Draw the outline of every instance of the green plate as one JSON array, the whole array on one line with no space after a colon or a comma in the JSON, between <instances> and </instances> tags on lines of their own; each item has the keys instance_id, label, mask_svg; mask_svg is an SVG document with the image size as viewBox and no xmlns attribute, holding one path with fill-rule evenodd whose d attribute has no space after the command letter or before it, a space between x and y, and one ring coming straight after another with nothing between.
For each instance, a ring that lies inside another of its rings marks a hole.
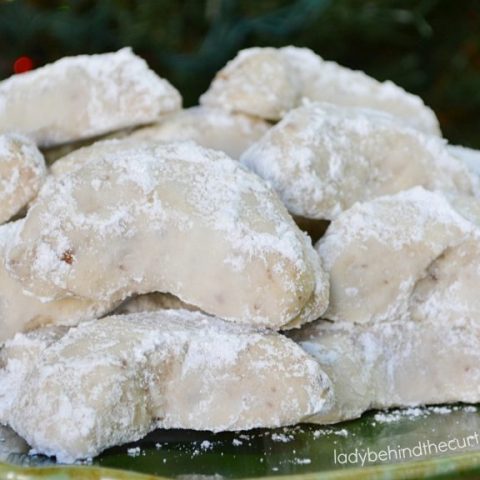
<instances>
[{"instance_id":1,"label":"green plate","mask_svg":"<svg viewBox=\"0 0 480 480\"><path fill-rule=\"evenodd\" d=\"M476 407L457 405L452 407L437 407L370 413L357 420L329 427L307 425L271 430L258 430L250 432L216 434L181 430L157 430L141 441L108 450L88 464L69 466L57 466L51 459L41 456L28 456L25 444L17 439L0 441L0 478L10 480L49 479L62 480L82 478L91 479L136 479L166 477L170 478L195 479L203 477L248 478L287 476L304 479L347 479L480 478L480 415Z\"/></svg>"}]
</instances>

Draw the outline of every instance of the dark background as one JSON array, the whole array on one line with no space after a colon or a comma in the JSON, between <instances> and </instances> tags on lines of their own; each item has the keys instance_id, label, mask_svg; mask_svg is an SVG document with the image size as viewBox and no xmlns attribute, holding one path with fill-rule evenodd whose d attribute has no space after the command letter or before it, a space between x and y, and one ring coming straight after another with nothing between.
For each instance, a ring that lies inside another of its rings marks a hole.
<instances>
[{"instance_id":1,"label":"dark background","mask_svg":"<svg viewBox=\"0 0 480 480\"><path fill-rule=\"evenodd\" d=\"M389 78L413 93L419 94L437 112L445 135L452 142L480 148L480 0L299 0L295 1L269 0L114 0L96 1L0 0L0 80L13 74L15 61L22 56L30 57L36 67L66 55L106 52L128 45L148 61L152 68L170 80L183 94L186 106L195 104L217 70L240 49L252 46L280 46L288 44L310 47L323 57L356 69L361 69L381 80Z\"/></svg>"}]
</instances>

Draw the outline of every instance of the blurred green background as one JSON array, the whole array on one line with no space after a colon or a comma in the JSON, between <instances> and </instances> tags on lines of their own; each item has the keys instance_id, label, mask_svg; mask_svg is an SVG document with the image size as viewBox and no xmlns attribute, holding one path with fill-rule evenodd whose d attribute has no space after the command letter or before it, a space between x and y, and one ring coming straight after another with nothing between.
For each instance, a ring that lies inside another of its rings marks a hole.
<instances>
[{"instance_id":1,"label":"blurred green background","mask_svg":"<svg viewBox=\"0 0 480 480\"><path fill-rule=\"evenodd\" d=\"M323 57L356 69L361 69L378 79L391 79L408 90L421 96L437 112L445 136L452 142L480 148L480 0L374 0L370 1L350 0L138 0L73 1L31 0L0 0L0 78L11 76L16 59L28 55L36 67L66 55L112 51L128 44L149 62L153 69L170 80L184 94L185 106L195 104L217 70L240 49L252 46L279 46L290 44L309 47Z\"/></svg>"}]
</instances>

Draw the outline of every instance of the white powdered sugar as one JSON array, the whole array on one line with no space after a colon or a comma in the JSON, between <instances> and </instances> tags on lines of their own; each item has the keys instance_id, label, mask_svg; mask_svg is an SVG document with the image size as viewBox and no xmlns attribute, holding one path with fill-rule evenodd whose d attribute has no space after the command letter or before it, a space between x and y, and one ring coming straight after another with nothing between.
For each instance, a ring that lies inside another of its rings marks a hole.
<instances>
[{"instance_id":1,"label":"white powdered sugar","mask_svg":"<svg viewBox=\"0 0 480 480\"><path fill-rule=\"evenodd\" d=\"M280 54L278 50L271 48L252 48L238 52L237 56L226 65L215 77L208 91L200 97L200 104L220 108L230 112L238 112L269 120L278 120L289 110L297 106L300 98L300 83L296 73Z\"/></svg>"},{"instance_id":2,"label":"white powdered sugar","mask_svg":"<svg viewBox=\"0 0 480 480\"><path fill-rule=\"evenodd\" d=\"M429 225L433 223L442 225L446 227L453 226L462 234L467 236L475 232L476 226L465 219L458 211L454 209L445 196L440 193L430 192L419 186L390 196L382 196L368 202L357 203L329 226L326 237L317 244L326 268L330 269L342 253L354 242L364 242L368 239L372 239L395 250L400 250L405 247L426 240L425 235ZM359 293L353 289L346 292L352 296Z\"/></svg>"},{"instance_id":3,"label":"white powdered sugar","mask_svg":"<svg viewBox=\"0 0 480 480\"><path fill-rule=\"evenodd\" d=\"M329 382L316 363L291 341L278 334L230 324L197 312L167 310L153 313L111 317L83 324L66 332L46 338L45 333L39 346L27 336L19 335L7 344L0 371L0 419L24 436L37 452L57 456L57 460L69 462L77 458L91 457L110 446L137 440L155 428L189 428L214 431L248 429L263 426L273 427L297 422L327 407L330 400Z\"/></svg>"},{"instance_id":4,"label":"white powdered sugar","mask_svg":"<svg viewBox=\"0 0 480 480\"><path fill-rule=\"evenodd\" d=\"M276 125L242 155L240 161L270 183L282 199L290 212L303 217L317 219L332 219L358 201L364 201L383 194L394 193L419 185L431 190L440 190L474 194L479 192L479 180L468 171L462 163L447 152L445 142L437 137L424 134L383 112L362 108L342 107L324 103L311 103L291 111Z\"/></svg>"},{"instance_id":5,"label":"white powdered sugar","mask_svg":"<svg viewBox=\"0 0 480 480\"><path fill-rule=\"evenodd\" d=\"M222 151L231 157L237 159L252 143L256 141L270 128L270 124L260 119L241 114L234 114L218 108L212 108L200 106L179 111L169 115L165 115L161 120L154 125L138 129L126 137L131 140L144 140L166 142L191 140L204 147Z\"/></svg>"},{"instance_id":6,"label":"white powdered sugar","mask_svg":"<svg viewBox=\"0 0 480 480\"><path fill-rule=\"evenodd\" d=\"M18 333L13 339L3 344L0 350L0 423L6 424L7 412L11 409L15 408L16 397L15 393L20 388L26 377L38 358L46 348L63 336L66 332L66 327L51 327L34 331L27 336Z\"/></svg>"},{"instance_id":7,"label":"white powdered sugar","mask_svg":"<svg viewBox=\"0 0 480 480\"><path fill-rule=\"evenodd\" d=\"M461 146L452 145L448 145L448 149L451 154L461 160L467 167L470 170L477 175L480 175L480 151L465 147Z\"/></svg>"},{"instance_id":8,"label":"white powdered sugar","mask_svg":"<svg viewBox=\"0 0 480 480\"><path fill-rule=\"evenodd\" d=\"M326 102L342 106L371 108L391 114L423 132L436 135L440 133L437 119L431 109L426 106L420 98L407 92L390 81L380 82L362 72L354 71L330 61L326 61L308 49L289 46L280 49L256 47L240 51L215 77L209 89L200 99L201 104L222 108L227 111L240 112L272 120L279 120L290 110L301 105L302 100Z\"/></svg>"},{"instance_id":9,"label":"white powdered sugar","mask_svg":"<svg viewBox=\"0 0 480 480\"><path fill-rule=\"evenodd\" d=\"M18 332L30 331L45 325L75 325L82 321L100 317L109 312L118 304L109 300L102 302L94 302L83 299L70 297L48 302L44 302L30 293L23 290L23 285L10 276L4 265L5 253L11 243L15 239L23 224L23 219L14 222L10 222L0 226L0 343L12 337Z\"/></svg>"},{"instance_id":10,"label":"white powdered sugar","mask_svg":"<svg viewBox=\"0 0 480 480\"><path fill-rule=\"evenodd\" d=\"M197 107L181 110L181 96L169 82L158 77L130 48L107 54L71 57L0 82L0 224L29 208L24 219L0 226L0 355L0 422L24 437L34 453L56 456L61 463L91 458L111 446L135 442L156 428L232 431L278 427L306 421L325 425L357 417L374 408L373 423L390 423L424 416L477 411L475 406L419 406L479 402L480 274L480 155L474 150L451 146L441 138L436 116L421 100L389 81L384 82L325 60L310 50L292 47L244 49L219 72ZM314 248L309 237L299 229L289 212L303 225L331 219L328 230ZM296 441L295 429L260 433L268 441L285 444ZM48 170L37 146L69 153ZM313 430L313 437L351 435L344 427ZM218 448L212 440L195 441L192 457ZM293 452L292 465L309 465L313 460ZM139 446L125 449L130 458L147 454ZM243 433L231 441L234 448L252 440ZM98 319L130 298L114 315ZM92 141L108 133L110 140Z\"/></svg>"},{"instance_id":11,"label":"white powdered sugar","mask_svg":"<svg viewBox=\"0 0 480 480\"><path fill-rule=\"evenodd\" d=\"M0 135L0 224L6 222L28 204L36 195L45 180L46 174L46 168L44 158L33 142L24 136L11 133L13 134Z\"/></svg>"},{"instance_id":12,"label":"white powdered sugar","mask_svg":"<svg viewBox=\"0 0 480 480\"><path fill-rule=\"evenodd\" d=\"M172 293L186 302L224 318L263 325L283 325L294 319L306 308L305 321L317 319L326 306L327 282L310 241L296 226L273 191L259 178L221 152L207 150L188 142L161 145L117 140L102 142L74 152L63 160L69 167L48 181L27 215L24 227L8 252L8 268L31 291L40 297L55 298L70 295L100 300L106 298L123 299L131 295L159 291ZM163 265L160 271L149 259L153 257ZM183 263L178 261L178 254L184 257Z\"/></svg>"},{"instance_id":13,"label":"white powdered sugar","mask_svg":"<svg viewBox=\"0 0 480 480\"><path fill-rule=\"evenodd\" d=\"M305 326L299 331L294 331L288 334L317 360L332 381L335 394L335 401L332 409L320 413L311 420L318 424L333 423L359 417L362 413L369 410L408 407L407 411L394 410L387 415L381 412L374 416L377 421L395 421L405 416L422 415L426 412L442 414L457 410L456 406L422 408L423 405L451 404L456 402L477 403L480 399L477 385L480 380L480 373L477 367L479 359L478 338L480 331L478 318L451 318L447 315L433 318L373 322L361 325L350 322L334 322L320 321Z\"/></svg>"},{"instance_id":14,"label":"white powdered sugar","mask_svg":"<svg viewBox=\"0 0 480 480\"><path fill-rule=\"evenodd\" d=\"M391 196L380 197L369 202L356 204L333 221L325 235L316 246L325 267L330 276L330 302L325 318L363 323L404 319L424 316L427 309L431 309L436 294L429 291L440 287L439 274L434 272L437 260L451 250L467 248L466 254L473 260L480 254L475 252L475 241L480 235L478 227L455 209L445 196L417 187ZM444 284L440 298L447 299L447 293L455 285ZM464 277L461 289L470 291L468 276ZM461 300L470 305L469 309L474 311L472 300L466 297ZM446 308L449 302L443 302L437 312ZM422 308L424 313L412 313ZM451 277L445 275L445 283ZM470 201L478 203L474 198ZM454 310L452 303L451 314Z\"/></svg>"},{"instance_id":15,"label":"white powdered sugar","mask_svg":"<svg viewBox=\"0 0 480 480\"><path fill-rule=\"evenodd\" d=\"M360 71L355 71L342 66L334 62L324 60L309 49L289 46L280 49L281 54L285 57L290 64L292 69L298 73L302 83L301 96L311 101L321 101L345 106L364 107L387 112L394 115L418 129L427 133L439 134L439 125L434 112L424 104L420 97L411 94L390 81L380 82Z\"/></svg>"},{"instance_id":16,"label":"white powdered sugar","mask_svg":"<svg viewBox=\"0 0 480 480\"><path fill-rule=\"evenodd\" d=\"M414 407L400 409L396 409L384 412L379 412L374 415L374 421L380 423L394 423L403 420L416 420L416 419L429 416L433 414L443 415L447 415L454 412L474 413L477 412L477 407L464 405L454 405L452 406L436 406Z\"/></svg>"},{"instance_id":17,"label":"white powdered sugar","mask_svg":"<svg viewBox=\"0 0 480 480\"><path fill-rule=\"evenodd\" d=\"M87 138L123 128L149 123L159 118L161 114L177 110L181 107L181 95L165 80L160 78L149 68L144 60L134 55L129 47L114 53L66 57L56 62L23 74L14 76L0 83L0 132L9 131L19 131L31 137L41 146L48 146Z\"/></svg>"}]
</instances>

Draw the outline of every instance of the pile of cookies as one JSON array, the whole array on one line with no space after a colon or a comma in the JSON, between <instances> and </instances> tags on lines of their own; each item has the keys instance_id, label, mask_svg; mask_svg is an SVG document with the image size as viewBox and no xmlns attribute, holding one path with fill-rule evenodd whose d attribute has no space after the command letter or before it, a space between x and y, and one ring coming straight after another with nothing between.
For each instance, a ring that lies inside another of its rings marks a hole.
<instances>
[{"instance_id":1,"label":"pile of cookies","mask_svg":"<svg viewBox=\"0 0 480 480\"><path fill-rule=\"evenodd\" d=\"M66 58L37 70L0 81L0 343L0 424L9 426L31 445L32 452L55 456L62 463L95 456L108 447L140 439L155 428L180 428L219 431L290 425L302 422L331 423L357 417L367 409L479 400L480 299L475 290L480 277L480 153L448 144L441 136L436 116L420 99L390 82L382 82L322 59L306 48L253 48L241 52L218 73L197 107L182 110L180 94L127 48L110 54Z\"/></svg>"}]
</instances>

